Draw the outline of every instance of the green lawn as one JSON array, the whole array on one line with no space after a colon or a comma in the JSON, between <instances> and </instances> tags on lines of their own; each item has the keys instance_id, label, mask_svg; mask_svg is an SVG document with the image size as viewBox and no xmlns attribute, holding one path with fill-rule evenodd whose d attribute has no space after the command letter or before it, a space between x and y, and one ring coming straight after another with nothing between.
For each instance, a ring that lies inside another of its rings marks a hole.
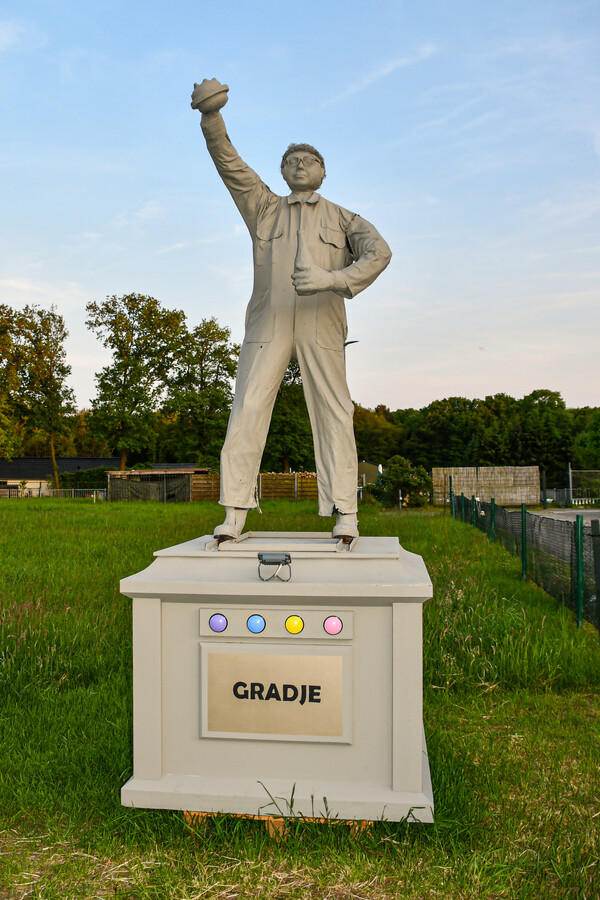
<instances>
[{"instance_id":1,"label":"green lawn","mask_svg":"<svg viewBox=\"0 0 600 900\"><path fill-rule=\"evenodd\" d=\"M384 513L367 506L360 513L362 533L398 535L403 546L424 556L435 586L435 597L425 607L424 680L425 722L436 805L434 826L381 823L357 834L341 823L290 822L286 841L271 839L261 823L222 816L194 828L187 825L180 813L126 809L119 804L119 789L131 774L131 602L118 594L118 580L150 564L152 551L210 531L222 514L216 504L93 504L89 501L0 500L0 899L11 898L270 898L521 898L599 898L600 761L600 641L589 625L577 631L571 615L535 586L520 580L520 563L475 530L443 516L416 512ZM248 527L263 530L318 530L330 525L314 515L312 503L271 502L249 517Z\"/></svg>"}]
</instances>

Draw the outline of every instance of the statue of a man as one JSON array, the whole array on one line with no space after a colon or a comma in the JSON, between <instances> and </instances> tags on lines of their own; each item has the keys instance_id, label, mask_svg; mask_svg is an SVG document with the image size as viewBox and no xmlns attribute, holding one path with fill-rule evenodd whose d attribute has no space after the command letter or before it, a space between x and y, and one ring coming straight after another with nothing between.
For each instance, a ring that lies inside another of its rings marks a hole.
<instances>
[{"instance_id":1,"label":"statue of a man","mask_svg":"<svg viewBox=\"0 0 600 900\"><path fill-rule=\"evenodd\" d=\"M358 536L357 501L357 457L353 426L353 406L346 380L344 345L347 334L344 298L351 298L371 284L390 262L391 250L375 228L363 218L324 199L317 191L326 175L322 154L309 144L291 144L282 156L281 173L291 192L288 196L276 195L240 157L229 139L220 110L227 101L227 86L207 79L192 92L192 107L202 111L201 124L208 150L219 174L231 194L249 230L253 242L254 284L246 315L244 339L239 360L234 399L221 456L221 504L226 507L226 520L214 530L218 540L239 538L249 509L257 506L256 482L277 392L291 358L298 360L313 435L318 482L319 516L337 516L332 536L350 540Z\"/></svg>"}]
</instances>

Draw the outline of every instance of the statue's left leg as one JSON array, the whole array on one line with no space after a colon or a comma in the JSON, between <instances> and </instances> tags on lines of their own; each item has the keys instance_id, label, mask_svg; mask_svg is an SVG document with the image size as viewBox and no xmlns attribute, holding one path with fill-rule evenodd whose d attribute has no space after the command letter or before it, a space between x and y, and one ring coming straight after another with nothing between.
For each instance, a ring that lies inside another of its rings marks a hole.
<instances>
[{"instance_id":1,"label":"statue's left leg","mask_svg":"<svg viewBox=\"0 0 600 900\"><path fill-rule=\"evenodd\" d=\"M317 470L320 516L331 516L335 511L346 526L350 527L350 516L356 529L358 465L353 425L353 406L346 380L344 350L324 349L312 341L296 346L296 354L300 367L307 406L313 432Z\"/></svg>"}]
</instances>

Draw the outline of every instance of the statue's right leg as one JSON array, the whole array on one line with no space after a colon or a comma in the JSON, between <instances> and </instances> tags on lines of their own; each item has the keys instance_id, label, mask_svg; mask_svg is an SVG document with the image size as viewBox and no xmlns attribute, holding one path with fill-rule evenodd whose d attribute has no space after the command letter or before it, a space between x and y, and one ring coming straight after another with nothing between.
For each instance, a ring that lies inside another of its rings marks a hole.
<instances>
[{"instance_id":1,"label":"statue's right leg","mask_svg":"<svg viewBox=\"0 0 600 900\"><path fill-rule=\"evenodd\" d=\"M291 356L292 348L291 338L284 340L277 336L270 342L256 343L244 342L241 349L237 373L235 393L225 441L221 452L220 487L220 503L226 507L249 510L257 505L256 487L258 474L276 396Z\"/></svg>"}]
</instances>

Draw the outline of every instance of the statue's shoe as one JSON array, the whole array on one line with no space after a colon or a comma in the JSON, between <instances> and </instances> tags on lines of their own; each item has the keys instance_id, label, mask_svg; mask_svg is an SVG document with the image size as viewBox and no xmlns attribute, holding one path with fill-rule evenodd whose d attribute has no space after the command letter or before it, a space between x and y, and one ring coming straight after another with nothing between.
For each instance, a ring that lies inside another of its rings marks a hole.
<instances>
[{"instance_id":1,"label":"statue's shoe","mask_svg":"<svg viewBox=\"0 0 600 900\"><path fill-rule=\"evenodd\" d=\"M337 512L336 517L336 525L334 526L332 534L333 538L340 538L348 542L359 537L357 513L345 514Z\"/></svg>"},{"instance_id":2,"label":"statue's shoe","mask_svg":"<svg viewBox=\"0 0 600 900\"><path fill-rule=\"evenodd\" d=\"M225 521L220 525L215 528L213 535L219 542L227 540L237 540L240 536L246 520L248 509L243 509L230 507L226 507L226 514Z\"/></svg>"}]
</instances>

